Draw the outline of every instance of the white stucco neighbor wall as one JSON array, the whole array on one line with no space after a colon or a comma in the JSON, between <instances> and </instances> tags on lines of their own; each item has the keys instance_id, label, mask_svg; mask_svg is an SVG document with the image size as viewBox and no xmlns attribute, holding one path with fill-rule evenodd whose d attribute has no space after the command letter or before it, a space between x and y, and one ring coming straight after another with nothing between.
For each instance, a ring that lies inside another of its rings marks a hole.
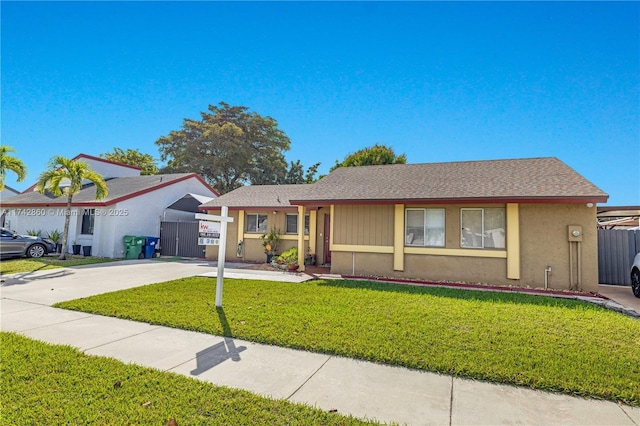
<instances>
[{"instance_id":1,"label":"white stucco neighbor wall","mask_svg":"<svg viewBox=\"0 0 640 426\"><path fill-rule=\"evenodd\" d=\"M187 193L192 193L212 197L216 196L208 187L194 177L120 202L106 207L96 207L96 212L93 235L81 235L82 216L83 208L74 208L70 220L68 244L67 251L72 252L71 245L74 240L81 245L92 246L91 252L92 256L119 258L125 256L123 237L127 235L134 235L159 237L161 222L165 208ZM64 207L46 208L35 207L31 208L10 209L6 217L9 225L7 227L21 234L26 234L28 229L41 229L44 236L49 231L55 229L62 231L64 226Z\"/></svg>"},{"instance_id":2,"label":"white stucco neighbor wall","mask_svg":"<svg viewBox=\"0 0 640 426\"><path fill-rule=\"evenodd\" d=\"M78 160L90 165L91 169L104 177L102 178L125 177L140 176L140 170L133 168L104 161L95 160L90 158L82 157L78 158Z\"/></svg>"},{"instance_id":3,"label":"white stucco neighbor wall","mask_svg":"<svg viewBox=\"0 0 640 426\"><path fill-rule=\"evenodd\" d=\"M46 235L49 231L56 229L62 231L64 224L64 212L61 211L59 216L57 208L53 209L36 207L28 208L7 209L7 211L5 227L14 231L20 234L27 234L27 230L40 230L42 235Z\"/></svg>"},{"instance_id":4,"label":"white stucco neighbor wall","mask_svg":"<svg viewBox=\"0 0 640 426\"><path fill-rule=\"evenodd\" d=\"M197 179L193 178L119 203L113 208L116 214L105 216L103 221L104 229L108 231L113 240L94 234L94 241L100 241L98 250L95 255L110 257L125 257L125 250L123 239L124 235L134 235L160 237L160 223L163 217L163 213L166 207L187 193L194 193L209 196L216 196Z\"/></svg>"}]
</instances>

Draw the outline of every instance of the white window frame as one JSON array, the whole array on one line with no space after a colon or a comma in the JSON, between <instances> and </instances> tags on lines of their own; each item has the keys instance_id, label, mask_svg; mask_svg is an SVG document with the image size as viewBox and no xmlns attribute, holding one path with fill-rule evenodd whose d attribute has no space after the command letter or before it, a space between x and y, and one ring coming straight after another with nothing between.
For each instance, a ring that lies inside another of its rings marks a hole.
<instances>
[{"instance_id":1,"label":"white window frame","mask_svg":"<svg viewBox=\"0 0 640 426\"><path fill-rule=\"evenodd\" d=\"M446 209L442 208L405 208L405 246L424 247L445 247L446 243ZM442 226L442 234L441 243L437 244L429 244L429 230L440 229L440 227L429 227L427 223L428 211L436 211L441 212L443 221ZM416 243L413 233L409 232L407 227L408 223L408 211L423 211L423 225L422 229L423 233L423 239L422 244Z\"/></svg>"},{"instance_id":2,"label":"white window frame","mask_svg":"<svg viewBox=\"0 0 640 426\"><path fill-rule=\"evenodd\" d=\"M246 222L246 233L258 233L262 234L267 232L268 226L268 214L252 213L247 213L245 218ZM249 229L250 224L249 217L255 216L255 229ZM264 219L264 230L260 230L259 227L260 219L262 216Z\"/></svg>"},{"instance_id":3,"label":"white window frame","mask_svg":"<svg viewBox=\"0 0 640 426\"><path fill-rule=\"evenodd\" d=\"M493 207L489 208L460 208L460 247L466 249L493 249L504 250L506 246L504 234L506 231L506 212L504 208L500 207ZM504 222L502 228L498 228L495 230L502 231L501 245L496 246L494 238L489 239L488 232L493 230L487 230L486 225L485 210L503 210ZM481 228L479 233L474 233L469 229L464 226L464 211L479 211L481 214ZM464 241L470 238L477 238L480 242L479 246L476 244L470 245ZM486 244L489 240L494 244Z\"/></svg>"},{"instance_id":4,"label":"white window frame","mask_svg":"<svg viewBox=\"0 0 640 426\"><path fill-rule=\"evenodd\" d=\"M291 214L287 213L286 215L285 222L285 233L290 235L297 234L298 232L298 214ZM296 227L295 232L291 232L288 228L288 223L289 225L288 219L290 216L296 218L296 222L295 227ZM305 215L305 227L304 234L307 235L309 234L310 215L308 213L306 214Z\"/></svg>"}]
</instances>

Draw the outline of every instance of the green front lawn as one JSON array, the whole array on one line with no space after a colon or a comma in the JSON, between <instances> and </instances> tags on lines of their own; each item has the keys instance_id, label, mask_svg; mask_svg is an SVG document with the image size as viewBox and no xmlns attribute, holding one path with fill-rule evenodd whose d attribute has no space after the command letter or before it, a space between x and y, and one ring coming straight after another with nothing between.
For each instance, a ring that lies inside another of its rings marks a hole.
<instances>
[{"instance_id":1,"label":"green front lawn","mask_svg":"<svg viewBox=\"0 0 640 426\"><path fill-rule=\"evenodd\" d=\"M35 259L22 258L8 259L0 261L0 274L9 274L31 272L42 270L66 267L78 266L116 261L121 259L116 259L96 257L88 257L71 255L67 255L66 260L62 261L58 259L58 255L53 255Z\"/></svg>"},{"instance_id":2,"label":"green front lawn","mask_svg":"<svg viewBox=\"0 0 640 426\"><path fill-rule=\"evenodd\" d=\"M480 379L612 400L640 406L640 321L579 301L510 293L501 293L418 287L361 281L314 281L300 284L228 279L224 282L224 309L217 310L214 303L215 279L194 277L57 304L56 306L271 344Z\"/></svg>"},{"instance_id":3,"label":"green front lawn","mask_svg":"<svg viewBox=\"0 0 640 426\"><path fill-rule=\"evenodd\" d=\"M50 345L10 333L0 333L1 376L0 397L2 425L61 425L65 424L100 425L164 425L173 417L179 425L362 425L369 423L302 405L261 397L246 391L217 386L179 375L123 363L113 359L86 355L68 346Z\"/></svg>"}]
</instances>

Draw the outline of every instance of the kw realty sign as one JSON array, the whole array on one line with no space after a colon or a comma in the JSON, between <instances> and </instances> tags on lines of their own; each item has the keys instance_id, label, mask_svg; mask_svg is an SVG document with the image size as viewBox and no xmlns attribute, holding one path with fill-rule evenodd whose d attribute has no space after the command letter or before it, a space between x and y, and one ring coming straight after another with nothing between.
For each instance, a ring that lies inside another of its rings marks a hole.
<instances>
[{"instance_id":1,"label":"kw realty sign","mask_svg":"<svg viewBox=\"0 0 640 426\"><path fill-rule=\"evenodd\" d=\"M220 238L221 222L199 221L199 232L198 245L220 245Z\"/></svg>"},{"instance_id":2,"label":"kw realty sign","mask_svg":"<svg viewBox=\"0 0 640 426\"><path fill-rule=\"evenodd\" d=\"M204 245L218 245L217 275L216 288L216 293L215 302L217 307L222 307L223 280L224 278L224 267L226 252L227 222L233 222L233 218L228 216L228 206L221 206L221 216L197 213L194 218L202 220L199 225L199 244Z\"/></svg>"}]
</instances>

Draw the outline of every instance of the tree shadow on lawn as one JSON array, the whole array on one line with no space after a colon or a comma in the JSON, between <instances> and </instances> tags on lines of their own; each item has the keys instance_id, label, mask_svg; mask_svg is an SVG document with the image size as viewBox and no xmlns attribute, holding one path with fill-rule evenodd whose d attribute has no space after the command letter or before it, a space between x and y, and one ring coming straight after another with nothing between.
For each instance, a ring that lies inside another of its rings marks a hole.
<instances>
[{"instance_id":1,"label":"tree shadow on lawn","mask_svg":"<svg viewBox=\"0 0 640 426\"><path fill-rule=\"evenodd\" d=\"M74 272L58 268L53 268L47 269L51 273L40 275L32 276L34 273L44 269L47 265L46 265L30 271L12 274L9 276L2 276L0 286L5 287L16 285L22 285L31 283L35 281L43 280L65 276L73 274Z\"/></svg>"},{"instance_id":2,"label":"tree shadow on lawn","mask_svg":"<svg viewBox=\"0 0 640 426\"><path fill-rule=\"evenodd\" d=\"M421 294L447 298L454 298L462 300L492 303L515 304L520 304L555 307L559 306L570 309L584 309L585 307L597 310L606 310L605 308L580 300L561 297L554 297L550 295L540 295L519 293L517 289L507 287L503 290L485 290L480 286L476 288L451 288L431 286L426 286L422 284L408 284L372 281L368 280L319 280L314 282L320 286L337 287L356 290L361 289L419 295Z\"/></svg>"}]
</instances>

